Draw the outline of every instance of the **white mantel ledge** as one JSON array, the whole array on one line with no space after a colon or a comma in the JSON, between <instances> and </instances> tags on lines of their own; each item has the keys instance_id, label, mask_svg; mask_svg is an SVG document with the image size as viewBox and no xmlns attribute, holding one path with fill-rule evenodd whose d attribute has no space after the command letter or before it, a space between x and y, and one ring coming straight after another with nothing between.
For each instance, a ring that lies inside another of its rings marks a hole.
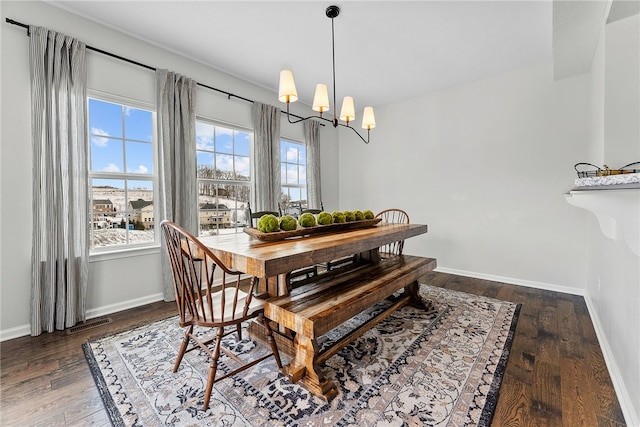
<instances>
[{"instance_id":1,"label":"white mantel ledge","mask_svg":"<svg viewBox=\"0 0 640 427\"><path fill-rule=\"evenodd\" d=\"M566 201L575 206L588 210L596 216L602 233L607 237L616 241L624 241L635 255L640 256L640 188L612 189L589 190L583 189L571 191L565 194Z\"/></svg>"}]
</instances>

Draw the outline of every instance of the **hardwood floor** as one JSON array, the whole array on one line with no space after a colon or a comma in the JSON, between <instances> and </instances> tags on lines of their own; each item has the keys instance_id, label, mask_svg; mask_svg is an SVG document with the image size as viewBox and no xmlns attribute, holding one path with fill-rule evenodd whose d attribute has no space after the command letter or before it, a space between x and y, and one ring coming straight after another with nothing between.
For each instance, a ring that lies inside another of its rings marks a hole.
<instances>
[{"instance_id":1,"label":"hardwood floor","mask_svg":"<svg viewBox=\"0 0 640 427\"><path fill-rule=\"evenodd\" d=\"M492 426L625 426L624 420L583 297L434 272L426 275L422 282L441 287L521 303L522 307ZM36 337L24 337L0 343L0 426L110 426L109 420L83 354L81 345L85 341L173 315L176 311L174 303L160 302L110 315L113 322L69 334L61 331Z\"/></svg>"}]
</instances>

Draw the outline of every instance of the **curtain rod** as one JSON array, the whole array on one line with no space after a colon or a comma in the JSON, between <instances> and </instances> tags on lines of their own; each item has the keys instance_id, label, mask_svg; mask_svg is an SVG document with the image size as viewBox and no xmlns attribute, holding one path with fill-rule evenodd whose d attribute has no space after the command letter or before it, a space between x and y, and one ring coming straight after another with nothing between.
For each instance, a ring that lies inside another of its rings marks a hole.
<instances>
[{"instance_id":1,"label":"curtain rod","mask_svg":"<svg viewBox=\"0 0 640 427\"><path fill-rule=\"evenodd\" d=\"M86 45L86 49L90 50L127 62L147 69L155 72L156 68L112 53L92 46ZM198 86L200 86L226 95L229 100L232 97L254 104L253 100L244 97L198 82L196 82ZM29 25L19 22L9 18L5 18L7 23L22 27L27 30L27 35L30 36ZM295 117L302 119L302 117L293 114L289 114ZM286 112L281 110L281 113L286 114ZM320 125L325 126L322 123Z\"/></svg>"}]
</instances>

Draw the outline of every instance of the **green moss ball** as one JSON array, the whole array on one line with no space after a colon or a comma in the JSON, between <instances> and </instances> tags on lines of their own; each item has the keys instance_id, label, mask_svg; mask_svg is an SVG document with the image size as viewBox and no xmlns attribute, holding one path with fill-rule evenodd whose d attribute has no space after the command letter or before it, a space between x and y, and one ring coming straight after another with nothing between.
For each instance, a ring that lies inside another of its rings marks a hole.
<instances>
[{"instance_id":1,"label":"green moss ball","mask_svg":"<svg viewBox=\"0 0 640 427\"><path fill-rule=\"evenodd\" d=\"M298 222L302 227L312 227L316 225L316 220L314 215L310 213L304 213L299 217Z\"/></svg>"},{"instance_id":2,"label":"green moss ball","mask_svg":"<svg viewBox=\"0 0 640 427\"><path fill-rule=\"evenodd\" d=\"M345 216L343 212L337 211L336 211L332 213L333 222L336 223L342 223L346 222Z\"/></svg>"},{"instance_id":3,"label":"green moss ball","mask_svg":"<svg viewBox=\"0 0 640 427\"><path fill-rule=\"evenodd\" d=\"M327 212L322 212L318 214L317 222L321 225L327 225L331 224L335 221L334 220L331 214Z\"/></svg>"},{"instance_id":4,"label":"green moss ball","mask_svg":"<svg viewBox=\"0 0 640 427\"><path fill-rule=\"evenodd\" d=\"M297 227L297 222L295 218L289 215L286 215L281 218L280 217L279 225L280 229L284 231L291 231L296 229Z\"/></svg>"},{"instance_id":5,"label":"green moss ball","mask_svg":"<svg viewBox=\"0 0 640 427\"><path fill-rule=\"evenodd\" d=\"M271 214L266 214L261 217L258 221L258 231L266 233L279 231L279 224L278 219L275 215Z\"/></svg>"},{"instance_id":6,"label":"green moss ball","mask_svg":"<svg viewBox=\"0 0 640 427\"><path fill-rule=\"evenodd\" d=\"M353 211L355 218L356 221L360 221L364 220L364 216L362 211L356 210L354 211Z\"/></svg>"},{"instance_id":7,"label":"green moss ball","mask_svg":"<svg viewBox=\"0 0 640 427\"><path fill-rule=\"evenodd\" d=\"M374 219L375 215L374 214L371 210L367 210L363 211L364 220L369 220Z\"/></svg>"},{"instance_id":8,"label":"green moss ball","mask_svg":"<svg viewBox=\"0 0 640 427\"><path fill-rule=\"evenodd\" d=\"M353 211L344 211L345 218L346 222L352 222L356 220L355 217L355 215Z\"/></svg>"}]
</instances>

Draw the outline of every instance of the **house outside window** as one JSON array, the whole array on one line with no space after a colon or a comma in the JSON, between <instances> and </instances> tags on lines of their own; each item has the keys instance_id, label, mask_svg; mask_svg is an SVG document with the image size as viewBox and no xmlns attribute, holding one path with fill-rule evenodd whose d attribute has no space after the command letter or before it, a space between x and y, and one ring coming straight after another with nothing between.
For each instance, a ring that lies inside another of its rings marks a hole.
<instances>
[{"instance_id":1,"label":"house outside window","mask_svg":"<svg viewBox=\"0 0 640 427\"><path fill-rule=\"evenodd\" d=\"M299 215L301 210L308 207L307 196L307 187L306 174L307 170L306 157L306 144L289 140L283 139L280 141L281 165L281 199L280 206L282 213L296 216Z\"/></svg>"},{"instance_id":2,"label":"house outside window","mask_svg":"<svg viewBox=\"0 0 640 427\"><path fill-rule=\"evenodd\" d=\"M120 249L157 245L159 241L156 231L156 218L155 209L157 173L156 158L155 112L150 106L127 99L106 95L97 95L91 94L88 99L88 111L90 156L89 171L91 190L91 202L90 247L92 251Z\"/></svg>"},{"instance_id":3,"label":"house outside window","mask_svg":"<svg viewBox=\"0 0 640 427\"><path fill-rule=\"evenodd\" d=\"M253 133L245 129L219 124L206 119L198 119L196 123L196 146L197 168L198 202L199 234L203 236L209 235L241 232L244 227L248 226L247 214L249 203L250 188L252 176L251 171L250 152L253 139Z\"/></svg>"}]
</instances>

